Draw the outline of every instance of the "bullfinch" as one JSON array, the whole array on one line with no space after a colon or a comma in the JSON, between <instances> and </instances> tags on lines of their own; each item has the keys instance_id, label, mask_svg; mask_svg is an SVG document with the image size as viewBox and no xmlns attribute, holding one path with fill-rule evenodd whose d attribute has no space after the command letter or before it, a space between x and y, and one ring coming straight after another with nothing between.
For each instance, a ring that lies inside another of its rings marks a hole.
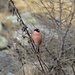
<instances>
[{"instance_id":1,"label":"bullfinch","mask_svg":"<svg viewBox=\"0 0 75 75\"><path fill-rule=\"evenodd\" d=\"M34 29L34 31L32 35L32 39L34 42L39 53L39 46L41 45L42 41L42 36L39 29Z\"/></svg>"}]
</instances>

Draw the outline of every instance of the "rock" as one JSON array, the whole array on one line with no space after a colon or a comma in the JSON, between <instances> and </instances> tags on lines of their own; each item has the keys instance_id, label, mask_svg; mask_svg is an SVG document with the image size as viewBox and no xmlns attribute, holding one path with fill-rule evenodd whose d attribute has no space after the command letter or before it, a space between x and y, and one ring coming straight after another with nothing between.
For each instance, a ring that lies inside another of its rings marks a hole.
<instances>
[{"instance_id":1,"label":"rock","mask_svg":"<svg viewBox=\"0 0 75 75\"><path fill-rule=\"evenodd\" d=\"M50 34L50 36L56 38L54 39L58 39L58 35L56 30L55 29L51 29Z\"/></svg>"},{"instance_id":2,"label":"rock","mask_svg":"<svg viewBox=\"0 0 75 75\"><path fill-rule=\"evenodd\" d=\"M29 62L31 63L28 62L28 63L24 65L25 75L43 75L43 73L41 71L41 67L39 61L34 61L34 63ZM47 71L47 67L43 64L42 65L45 71ZM45 62L44 62L48 67L49 65L49 63Z\"/></svg>"},{"instance_id":3,"label":"rock","mask_svg":"<svg viewBox=\"0 0 75 75\"><path fill-rule=\"evenodd\" d=\"M35 18L35 16L34 18L31 12L25 12L27 13L22 13L21 16L23 20L26 24L36 24L37 22ZM13 23L19 23L17 22L17 18L14 14L14 16L8 16L5 18L9 20Z\"/></svg>"},{"instance_id":4,"label":"rock","mask_svg":"<svg viewBox=\"0 0 75 75\"><path fill-rule=\"evenodd\" d=\"M25 74L26 75L43 75L39 69L41 68L38 69L37 66L31 64L27 64L24 66Z\"/></svg>"},{"instance_id":5,"label":"rock","mask_svg":"<svg viewBox=\"0 0 75 75\"><path fill-rule=\"evenodd\" d=\"M6 75L16 75L10 72Z\"/></svg>"},{"instance_id":6,"label":"rock","mask_svg":"<svg viewBox=\"0 0 75 75\"><path fill-rule=\"evenodd\" d=\"M8 32L8 30L4 23L0 22L0 24L2 28L2 30Z\"/></svg>"},{"instance_id":7,"label":"rock","mask_svg":"<svg viewBox=\"0 0 75 75\"><path fill-rule=\"evenodd\" d=\"M23 19L26 24L33 24L34 25L39 24L36 18L35 16L34 18L34 14L30 12L25 12L27 13L23 13L22 16Z\"/></svg>"},{"instance_id":8,"label":"rock","mask_svg":"<svg viewBox=\"0 0 75 75\"><path fill-rule=\"evenodd\" d=\"M13 38L15 38L23 45L29 45L28 40L29 40L27 34L23 35L26 37L24 39L22 36L23 33L22 30L19 30L15 31L15 32L13 36Z\"/></svg>"},{"instance_id":9,"label":"rock","mask_svg":"<svg viewBox=\"0 0 75 75\"><path fill-rule=\"evenodd\" d=\"M8 40L4 37L2 36L7 36L8 34L8 30L4 23L3 24L0 20L0 50L6 49L8 42Z\"/></svg>"},{"instance_id":10,"label":"rock","mask_svg":"<svg viewBox=\"0 0 75 75\"><path fill-rule=\"evenodd\" d=\"M0 0L0 12L6 12L6 10L8 9L7 2L9 1L6 0L2 1L4 0Z\"/></svg>"},{"instance_id":11,"label":"rock","mask_svg":"<svg viewBox=\"0 0 75 75\"><path fill-rule=\"evenodd\" d=\"M4 34L7 35L8 33L8 29L5 25L5 24L0 21L0 34Z\"/></svg>"},{"instance_id":12,"label":"rock","mask_svg":"<svg viewBox=\"0 0 75 75\"><path fill-rule=\"evenodd\" d=\"M0 52L0 75L16 75L20 68L22 67L20 62L15 58L3 52Z\"/></svg>"},{"instance_id":13,"label":"rock","mask_svg":"<svg viewBox=\"0 0 75 75\"><path fill-rule=\"evenodd\" d=\"M7 16L6 19L7 19L13 23L17 23L17 17L15 16Z\"/></svg>"},{"instance_id":14,"label":"rock","mask_svg":"<svg viewBox=\"0 0 75 75\"><path fill-rule=\"evenodd\" d=\"M41 32L45 34L45 39L47 39L51 37L51 38L54 37L56 39L58 39L58 36L57 31L56 33L54 29L50 29L45 25L41 23L41 19L40 21L35 15L34 17L34 14L30 12L25 12L27 13L22 13L21 15L24 22L28 27L28 30L31 35L32 33L35 28L39 28ZM22 34L22 30L18 30L14 32L16 33L13 34L13 37L20 41L22 45L26 45L29 46L28 41L29 40L27 36L25 33L25 35L27 38L23 39ZM7 19L11 21L13 24L17 24L18 26L17 17L15 16L7 16Z\"/></svg>"},{"instance_id":15,"label":"rock","mask_svg":"<svg viewBox=\"0 0 75 75\"><path fill-rule=\"evenodd\" d=\"M2 25L0 21L0 33L2 29Z\"/></svg>"},{"instance_id":16,"label":"rock","mask_svg":"<svg viewBox=\"0 0 75 75\"><path fill-rule=\"evenodd\" d=\"M4 52L0 52L0 75L24 75L23 72L24 69L25 75L43 75L40 70L39 71L40 67L38 60L37 62L33 62L37 65L36 67L32 62L28 62L27 60L26 64L22 67L22 66L20 62L20 60L19 62L16 58L9 55ZM37 68L38 65L39 69ZM24 68L23 69L23 67L24 67Z\"/></svg>"},{"instance_id":17,"label":"rock","mask_svg":"<svg viewBox=\"0 0 75 75\"><path fill-rule=\"evenodd\" d=\"M0 36L0 50L2 50L6 48L8 43L8 40L2 36Z\"/></svg>"}]
</instances>

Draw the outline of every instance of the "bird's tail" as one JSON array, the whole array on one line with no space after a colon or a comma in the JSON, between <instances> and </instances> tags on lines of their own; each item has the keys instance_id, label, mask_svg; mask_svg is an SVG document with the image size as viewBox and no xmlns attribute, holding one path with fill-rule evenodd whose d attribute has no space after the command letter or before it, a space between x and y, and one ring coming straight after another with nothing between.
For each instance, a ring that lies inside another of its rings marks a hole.
<instances>
[{"instance_id":1,"label":"bird's tail","mask_svg":"<svg viewBox=\"0 0 75 75\"><path fill-rule=\"evenodd\" d=\"M38 45L36 45L36 52L39 53L40 51L40 46Z\"/></svg>"}]
</instances>

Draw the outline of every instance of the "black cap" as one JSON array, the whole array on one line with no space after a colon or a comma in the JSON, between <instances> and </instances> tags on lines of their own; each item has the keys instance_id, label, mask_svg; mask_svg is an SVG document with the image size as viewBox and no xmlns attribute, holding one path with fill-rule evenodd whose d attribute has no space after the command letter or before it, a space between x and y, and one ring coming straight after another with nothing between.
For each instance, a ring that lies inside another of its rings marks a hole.
<instances>
[{"instance_id":1,"label":"black cap","mask_svg":"<svg viewBox=\"0 0 75 75\"><path fill-rule=\"evenodd\" d=\"M39 32L41 31L38 29L34 29L34 31Z\"/></svg>"}]
</instances>

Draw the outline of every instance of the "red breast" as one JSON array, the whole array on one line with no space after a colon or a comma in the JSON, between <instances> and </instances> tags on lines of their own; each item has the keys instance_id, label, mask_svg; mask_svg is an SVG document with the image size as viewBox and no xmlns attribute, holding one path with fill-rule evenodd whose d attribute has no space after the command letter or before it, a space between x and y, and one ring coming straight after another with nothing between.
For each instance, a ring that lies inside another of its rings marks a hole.
<instances>
[{"instance_id":1,"label":"red breast","mask_svg":"<svg viewBox=\"0 0 75 75\"><path fill-rule=\"evenodd\" d=\"M32 33L32 38L35 43L36 44L40 45L42 42L42 36L40 32L34 31L33 35Z\"/></svg>"}]
</instances>

